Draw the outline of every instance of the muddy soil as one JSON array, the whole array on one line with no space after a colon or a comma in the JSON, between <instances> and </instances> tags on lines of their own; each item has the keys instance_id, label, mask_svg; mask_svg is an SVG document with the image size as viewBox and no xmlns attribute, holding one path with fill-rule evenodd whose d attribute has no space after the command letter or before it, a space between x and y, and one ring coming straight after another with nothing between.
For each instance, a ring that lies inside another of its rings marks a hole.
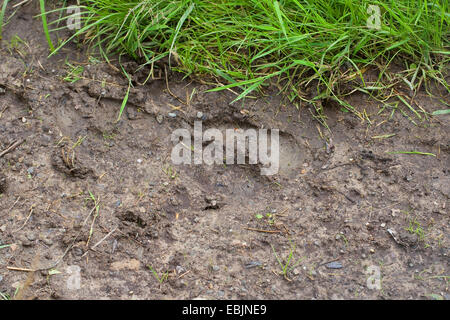
<instances>
[{"instance_id":1,"label":"muddy soil","mask_svg":"<svg viewBox=\"0 0 450 320\"><path fill-rule=\"evenodd\" d=\"M382 110L379 103L362 94L353 94L348 101L369 116L370 121L363 120L331 103L324 105L330 131L318 123L310 106L301 104L296 107L275 94L229 105L236 96L231 92L205 92L210 86L172 74L137 86L146 74L135 73L129 100L121 121L116 122L128 82L114 66L99 62L72 44L48 60L48 51L35 4L20 9L4 31L0 54L0 253L0 293L27 299L449 299L449 218L450 174L449 115L420 120L403 105L402 111ZM176 128L191 128L200 115L204 128L276 128L280 130L280 170L276 176L260 175L261 165L173 165L170 156L173 145L169 137ZM413 102L430 111L447 108L440 100L450 102L444 91L436 87L432 98L424 91L417 94ZM63 79L69 71L66 62L81 63L84 69L81 79L72 83ZM392 154L396 151L422 151L436 155ZM406 88L398 87L399 92L407 94Z\"/></svg>"}]
</instances>

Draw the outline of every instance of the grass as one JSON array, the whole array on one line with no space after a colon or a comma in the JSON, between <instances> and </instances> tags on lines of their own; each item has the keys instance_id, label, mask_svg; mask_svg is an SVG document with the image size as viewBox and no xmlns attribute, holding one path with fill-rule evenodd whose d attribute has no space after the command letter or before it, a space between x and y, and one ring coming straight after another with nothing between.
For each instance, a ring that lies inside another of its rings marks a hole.
<instances>
[{"instance_id":1,"label":"grass","mask_svg":"<svg viewBox=\"0 0 450 320\"><path fill-rule=\"evenodd\" d=\"M437 110L432 113L432 115L441 115L450 114L450 109L446 109L444 110Z\"/></svg>"},{"instance_id":2,"label":"grass","mask_svg":"<svg viewBox=\"0 0 450 320\"><path fill-rule=\"evenodd\" d=\"M119 122L123 113L124 109L125 111L126 104L127 104L130 91L131 87L131 81L129 81L129 84L127 89L126 94L122 102L118 117L116 121L117 122Z\"/></svg>"},{"instance_id":3,"label":"grass","mask_svg":"<svg viewBox=\"0 0 450 320\"><path fill-rule=\"evenodd\" d=\"M91 224L88 239L86 245L87 247L89 243L93 234L95 221L98 217L100 213L100 208L99 199L94 196L95 195L90 192L92 191L88 191L89 195L89 197L85 199L87 200L91 200L94 204L95 208L95 214Z\"/></svg>"},{"instance_id":4,"label":"grass","mask_svg":"<svg viewBox=\"0 0 450 320\"><path fill-rule=\"evenodd\" d=\"M169 273L168 272L162 273L161 278L158 274L153 268L152 266L148 265L148 267L152 272L155 277L159 283L160 285L164 282L168 280Z\"/></svg>"},{"instance_id":5,"label":"grass","mask_svg":"<svg viewBox=\"0 0 450 320\"><path fill-rule=\"evenodd\" d=\"M392 152L386 152L389 154L406 154L419 155L423 155L432 156L436 157L436 155L432 153L423 152L415 151L396 151Z\"/></svg>"},{"instance_id":6,"label":"grass","mask_svg":"<svg viewBox=\"0 0 450 320\"><path fill-rule=\"evenodd\" d=\"M373 136L372 139L386 139L394 136L397 134L384 134L386 135Z\"/></svg>"},{"instance_id":7,"label":"grass","mask_svg":"<svg viewBox=\"0 0 450 320\"><path fill-rule=\"evenodd\" d=\"M0 300L11 300L11 296L10 298L9 294L0 292Z\"/></svg>"},{"instance_id":8,"label":"grass","mask_svg":"<svg viewBox=\"0 0 450 320\"><path fill-rule=\"evenodd\" d=\"M12 298L10 295L11 294L5 293L0 292L0 300L13 300L17 297L21 287L19 287L21 286L17 287Z\"/></svg>"},{"instance_id":9,"label":"grass","mask_svg":"<svg viewBox=\"0 0 450 320\"><path fill-rule=\"evenodd\" d=\"M420 242L421 241L425 241L425 232L422 227L420 223L418 222L416 218L409 220L409 225L407 229L406 227L406 231L410 232L412 234L416 234Z\"/></svg>"},{"instance_id":10,"label":"grass","mask_svg":"<svg viewBox=\"0 0 450 320\"><path fill-rule=\"evenodd\" d=\"M51 39L50 34L48 27L47 19L46 15L45 0L39 0L40 2L40 6L42 22L44 31L49 47L50 51L54 53L55 49Z\"/></svg>"},{"instance_id":11,"label":"grass","mask_svg":"<svg viewBox=\"0 0 450 320\"><path fill-rule=\"evenodd\" d=\"M8 2L8 0L4 0L0 12L0 41L2 38L2 31L3 27L4 19L5 14Z\"/></svg>"},{"instance_id":12,"label":"grass","mask_svg":"<svg viewBox=\"0 0 450 320\"><path fill-rule=\"evenodd\" d=\"M165 57L173 69L197 77L216 86L215 90L240 88L235 101L255 93L264 94L268 85L274 85L292 101L306 100L312 103L319 112L322 106L316 101L329 98L338 102L350 111L357 111L343 100L347 94L359 90L367 93L380 101L385 101L388 96L394 96L393 86L401 82L415 90L428 84L431 78L450 90L442 72L449 61L449 23L448 2L441 0L363 0L358 3L346 0L337 0L332 3L327 0L287 0L283 1L265 0L221 0L215 1L181 0L176 1L152 0L80 0L82 27L75 34L60 45L57 50L76 37L81 37L95 48L108 60L112 53L125 54L132 57L144 65L149 65L152 74L154 62ZM379 30L365 27L370 15L367 10L369 4L379 6L381 14ZM370 67L378 71L377 79L369 81L363 77ZM403 72L389 73L389 65L393 62L400 62ZM420 118L420 113L405 101L409 109ZM354 90L349 91L344 85L351 82ZM64 16L52 23L58 23L72 16Z\"/></svg>"},{"instance_id":13,"label":"grass","mask_svg":"<svg viewBox=\"0 0 450 320\"><path fill-rule=\"evenodd\" d=\"M82 79L82 74L84 71L84 67L80 65L77 66L69 63L70 62L66 62L66 66L67 65L69 69L66 75L63 79L65 81L72 83L74 83Z\"/></svg>"}]
</instances>

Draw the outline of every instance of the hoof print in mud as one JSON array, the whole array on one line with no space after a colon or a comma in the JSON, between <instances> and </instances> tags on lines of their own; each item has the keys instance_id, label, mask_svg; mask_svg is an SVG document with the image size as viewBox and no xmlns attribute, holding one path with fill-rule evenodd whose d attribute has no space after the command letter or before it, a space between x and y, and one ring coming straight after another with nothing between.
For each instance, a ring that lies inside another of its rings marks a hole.
<instances>
[{"instance_id":1,"label":"hoof print in mud","mask_svg":"<svg viewBox=\"0 0 450 320\"><path fill-rule=\"evenodd\" d=\"M52 155L51 160L52 165L54 169L67 175L82 179L86 178L90 175L94 175L93 169L85 165L85 162L81 156L79 151L72 147L68 146L64 146L55 150Z\"/></svg>"},{"instance_id":2,"label":"hoof print in mud","mask_svg":"<svg viewBox=\"0 0 450 320\"><path fill-rule=\"evenodd\" d=\"M450 59L448 53L450 15L445 1L340 1L333 7L326 1L226 1L106 1L92 0L60 1L0 0L0 277L0 300L168 300L184 304L160 308L168 318L229 316L267 318L287 309L276 300L449 300L450 117L448 87ZM293 306L297 314L302 306Z\"/></svg>"}]
</instances>

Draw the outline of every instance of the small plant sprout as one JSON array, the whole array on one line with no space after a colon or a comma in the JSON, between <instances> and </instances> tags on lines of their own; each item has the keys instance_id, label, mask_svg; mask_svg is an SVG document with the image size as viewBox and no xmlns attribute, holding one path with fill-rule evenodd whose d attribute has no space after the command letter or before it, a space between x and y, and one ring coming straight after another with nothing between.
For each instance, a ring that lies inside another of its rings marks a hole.
<instances>
[{"instance_id":1,"label":"small plant sprout","mask_svg":"<svg viewBox=\"0 0 450 320\"><path fill-rule=\"evenodd\" d=\"M163 275L159 276L157 272L156 272L152 266L148 265L148 267L151 271L159 283L160 285L164 282L168 280L169 272L167 271L161 274Z\"/></svg>"},{"instance_id":2,"label":"small plant sprout","mask_svg":"<svg viewBox=\"0 0 450 320\"><path fill-rule=\"evenodd\" d=\"M291 281L288 277L289 272L293 269L301 262L302 258L300 258L294 263L293 259L296 246L294 245L296 244L291 244L291 247L288 255L287 258L282 261L276 252L274 247L275 246L271 245L273 252L279 265L281 269L281 270L280 274L283 275L286 280Z\"/></svg>"}]
</instances>

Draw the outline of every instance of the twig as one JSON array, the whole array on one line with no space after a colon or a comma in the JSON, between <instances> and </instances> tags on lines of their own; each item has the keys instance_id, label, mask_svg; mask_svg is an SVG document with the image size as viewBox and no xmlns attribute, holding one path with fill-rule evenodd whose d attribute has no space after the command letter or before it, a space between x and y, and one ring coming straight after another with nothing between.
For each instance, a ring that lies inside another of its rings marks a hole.
<instances>
[{"instance_id":1,"label":"twig","mask_svg":"<svg viewBox=\"0 0 450 320\"><path fill-rule=\"evenodd\" d=\"M15 8L21 5L31 1L32 0L26 0L22 1L12 6L12 8Z\"/></svg>"},{"instance_id":2,"label":"twig","mask_svg":"<svg viewBox=\"0 0 450 320\"><path fill-rule=\"evenodd\" d=\"M170 89L168 81L168 75L167 68L165 65L165 74L166 78L165 76L167 90L169 94L180 102L186 105L188 104L180 98L174 94L172 92Z\"/></svg>"},{"instance_id":3,"label":"twig","mask_svg":"<svg viewBox=\"0 0 450 320\"><path fill-rule=\"evenodd\" d=\"M24 228L26 224L31 216L33 212L35 205L32 205L31 209L30 207L30 211L24 223L21 227L14 231L13 232L15 233L19 231Z\"/></svg>"},{"instance_id":4,"label":"twig","mask_svg":"<svg viewBox=\"0 0 450 320\"><path fill-rule=\"evenodd\" d=\"M30 272L34 272L38 270L36 270L25 268L13 267L7 266L7 268L8 270L17 271Z\"/></svg>"},{"instance_id":5,"label":"twig","mask_svg":"<svg viewBox=\"0 0 450 320\"><path fill-rule=\"evenodd\" d=\"M278 230L266 230L253 228L245 227L243 228L251 231L261 232L270 233L279 233L282 231Z\"/></svg>"},{"instance_id":6,"label":"twig","mask_svg":"<svg viewBox=\"0 0 450 320\"><path fill-rule=\"evenodd\" d=\"M95 215L91 224L89 236L86 245L87 248L88 246L90 241L93 233L93 230L96 219L99 215L100 206L99 204L99 200L95 199L95 198L91 193L91 197L94 202L95 207L96 211L96 215Z\"/></svg>"},{"instance_id":7,"label":"twig","mask_svg":"<svg viewBox=\"0 0 450 320\"><path fill-rule=\"evenodd\" d=\"M0 119L1 119L4 113L8 108L10 106L6 105L0 113Z\"/></svg>"},{"instance_id":8,"label":"twig","mask_svg":"<svg viewBox=\"0 0 450 320\"><path fill-rule=\"evenodd\" d=\"M13 209L20 199L20 197L19 195L17 199L9 209L8 211L11 211Z\"/></svg>"},{"instance_id":9,"label":"twig","mask_svg":"<svg viewBox=\"0 0 450 320\"><path fill-rule=\"evenodd\" d=\"M123 236L139 245L139 246L144 247L145 247L144 244L143 244L139 241L135 239L134 239L127 234L122 231L119 229L116 230L123 235Z\"/></svg>"},{"instance_id":10,"label":"twig","mask_svg":"<svg viewBox=\"0 0 450 320\"><path fill-rule=\"evenodd\" d=\"M284 217L285 217L287 216L283 214L289 209L287 208L286 208L280 213L276 213L273 215Z\"/></svg>"},{"instance_id":11,"label":"twig","mask_svg":"<svg viewBox=\"0 0 450 320\"><path fill-rule=\"evenodd\" d=\"M25 139L21 139L23 140L19 140L14 143L5 150L0 153L0 158L1 158L8 153L12 152L14 150L19 146L25 142Z\"/></svg>"},{"instance_id":12,"label":"twig","mask_svg":"<svg viewBox=\"0 0 450 320\"><path fill-rule=\"evenodd\" d=\"M286 234L290 235L290 232L287 227L283 224L283 226L285 230Z\"/></svg>"},{"instance_id":13,"label":"twig","mask_svg":"<svg viewBox=\"0 0 450 320\"><path fill-rule=\"evenodd\" d=\"M179 279L186 275L186 274L190 273L191 270L189 270L179 276L178 279Z\"/></svg>"},{"instance_id":14,"label":"twig","mask_svg":"<svg viewBox=\"0 0 450 320\"><path fill-rule=\"evenodd\" d=\"M98 242L93 246L92 245L91 249L94 249L110 236L112 234L117 230L117 227L115 228L111 231L104 237Z\"/></svg>"}]
</instances>

